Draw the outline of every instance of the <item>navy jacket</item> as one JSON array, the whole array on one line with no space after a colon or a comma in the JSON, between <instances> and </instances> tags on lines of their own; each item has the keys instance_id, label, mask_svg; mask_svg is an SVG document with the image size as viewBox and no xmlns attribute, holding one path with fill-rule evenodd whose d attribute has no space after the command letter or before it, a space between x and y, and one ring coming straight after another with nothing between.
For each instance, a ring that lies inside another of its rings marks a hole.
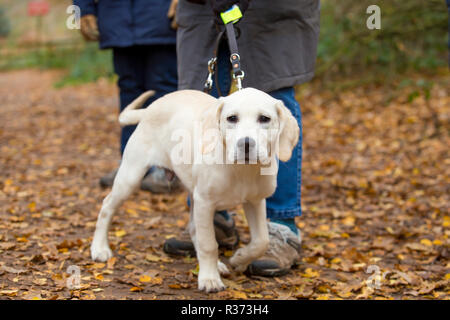
<instances>
[{"instance_id":1,"label":"navy jacket","mask_svg":"<svg viewBox=\"0 0 450 320\"><path fill-rule=\"evenodd\" d=\"M127 47L137 45L176 44L176 31L170 28L170 21L167 17L167 13L171 0L73 0L73 4L79 6L81 10L81 16L89 14L96 14L100 36L100 48L123 47Z\"/></svg>"}]
</instances>

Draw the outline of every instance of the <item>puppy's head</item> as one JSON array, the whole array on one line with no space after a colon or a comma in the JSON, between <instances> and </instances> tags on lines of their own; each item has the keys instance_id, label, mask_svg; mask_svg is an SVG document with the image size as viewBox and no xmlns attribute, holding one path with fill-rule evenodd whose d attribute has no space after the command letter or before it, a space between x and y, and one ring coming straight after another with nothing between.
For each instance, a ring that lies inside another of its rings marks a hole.
<instances>
[{"instance_id":1,"label":"puppy's head","mask_svg":"<svg viewBox=\"0 0 450 320\"><path fill-rule=\"evenodd\" d=\"M204 122L208 122L207 127L216 127L218 131L218 141L222 140L225 147L228 161L248 164L257 163L267 164L273 155L277 155L281 161L289 161L292 151L298 141L299 135L299 128L296 120L282 102L259 90L251 88L247 88L234 93L229 96L220 98L217 106L206 112ZM208 148L202 150L205 152L212 152L211 143ZM213 146L221 145L218 143Z\"/></svg>"}]
</instances>

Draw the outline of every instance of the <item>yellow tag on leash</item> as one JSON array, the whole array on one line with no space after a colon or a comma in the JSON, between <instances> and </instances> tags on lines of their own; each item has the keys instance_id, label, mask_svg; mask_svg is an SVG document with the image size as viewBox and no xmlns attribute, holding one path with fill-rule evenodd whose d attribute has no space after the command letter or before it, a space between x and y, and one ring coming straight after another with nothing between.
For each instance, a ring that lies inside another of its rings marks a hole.
<instances>
[{"instance_id":1,"label":"yellow tag on leash","mask_svg":"<svg viewBox=\"0 0 450 320\"><path fill-rule=\"evenodd\" d=\"M224 24L226 24L231 23L229 22L235 23L243 16L241 11L239 7L237 5L233 5L230 9L224 12L220 13L220 15Z\"/></svg>"}]
</instances>

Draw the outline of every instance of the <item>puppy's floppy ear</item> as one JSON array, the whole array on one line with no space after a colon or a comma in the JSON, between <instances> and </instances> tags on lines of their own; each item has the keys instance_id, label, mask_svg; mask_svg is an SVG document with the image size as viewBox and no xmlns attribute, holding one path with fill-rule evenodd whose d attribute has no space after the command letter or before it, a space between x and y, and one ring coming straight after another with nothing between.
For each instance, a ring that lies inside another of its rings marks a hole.
<instances>
[{"instance_id":1,"label":"puppy's floppy ear","mask_svg":"<svg viewBox=\"0 0 450 320\"><path fill-rule=\"evenodd\" d=\"M291 157L293 148L297 145L299 138L300 129L296 120L290 111L284 104L280 99L276 103L276 107L279 119L280 126L279 139L279 145L278 156L280 160L284 162L288 161Z\"/></svg>"},{"instance_id":2,"label":"puppy's floppy ear","mask_svg":"<svg viewBox=\"0 0 450 320\"><path fill-rule=\"evenodd\" d=\"M216 104L209 107L202 115L202 119L201 123L202 127L201 140L201 150L202 154L206 154L212 152L215 148L220 139L220 129L219 124L224 102L223 98L219 98Z\"/></svg>"}]
</instances>

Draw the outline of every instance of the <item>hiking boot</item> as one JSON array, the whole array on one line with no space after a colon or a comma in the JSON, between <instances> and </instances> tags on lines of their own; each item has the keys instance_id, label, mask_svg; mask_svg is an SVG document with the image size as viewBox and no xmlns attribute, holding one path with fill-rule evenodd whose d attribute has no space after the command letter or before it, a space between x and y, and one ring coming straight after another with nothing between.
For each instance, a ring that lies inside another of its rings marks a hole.
<instances>
[{"instance_id":1,"label":"hiking boot","mask_svg":"<svg viewBox=\"0 0 450 320\"><path fill-rule=\"evenodd\" d=\"M216 212L214 216L214 224L216 240L220 248L231 249L237 246L239 240L239 236L233 220L229 214L227 218L220 213ZM187 255L194 256L196 255L195 249L191 239L187 227L178 238L171 238L165 241L163 249L167 254L187 256Z\"/></svg>"},{"instance_id":2,"label":"hiking boot","mask_svg":"<svg viewBox=\"0 0 450 320\"><path fill-rule=\"evenodd\" d=\"M268 222L269 238L269 247L264 256L252 262L244 273L249 276L261 276L272 277L284 275L288 273L291 267L298 263L300 260L301 242L302 240L300 230L298 235L293 232L289 227L278 223Z\"/></svg>"},{"instance_id":3,"label":"hiking boot","mask_svg":"<svg viewBox=\"0 0 450 320\"><path fill-rule=\"evenodd\" d=\"M110 187L113 185L114 179L117 173L118 169L116 169L101 177L99 181L100 186L104 188L109 187Z\"/></svg>"},{"instance_id":4,"label":"hiking boot","mask_svg":"<svg viewBox=\"0 0 450 320\"><path fill-rule=\"evenodd\" d=\"M180 181L176 175L172 171L165 169L161 167L153 167L147 175L143 178L141 185L141 190L149 191L156 194L159 194L163 193L167 194L172 193L176 193L182 191L182 185Z\"/></svg>"},{"instance_id":5,"label":"hiking boot","mask_svg":"<svg viewBox=\"0 0 450 320\"><path fill-rule=\"evenodd\" d=\"M178 192L182 190L182 186L180 181L173 172L159 167L152 167L149 172L144 178L141 183L141 190L148 191L156 194L165 193L173 193ZM111 172L100 178L100 186L104 188L108 187L112 187L115 177L117 173L118 169L116 169Z\"/></svg>"}]
</instances>

